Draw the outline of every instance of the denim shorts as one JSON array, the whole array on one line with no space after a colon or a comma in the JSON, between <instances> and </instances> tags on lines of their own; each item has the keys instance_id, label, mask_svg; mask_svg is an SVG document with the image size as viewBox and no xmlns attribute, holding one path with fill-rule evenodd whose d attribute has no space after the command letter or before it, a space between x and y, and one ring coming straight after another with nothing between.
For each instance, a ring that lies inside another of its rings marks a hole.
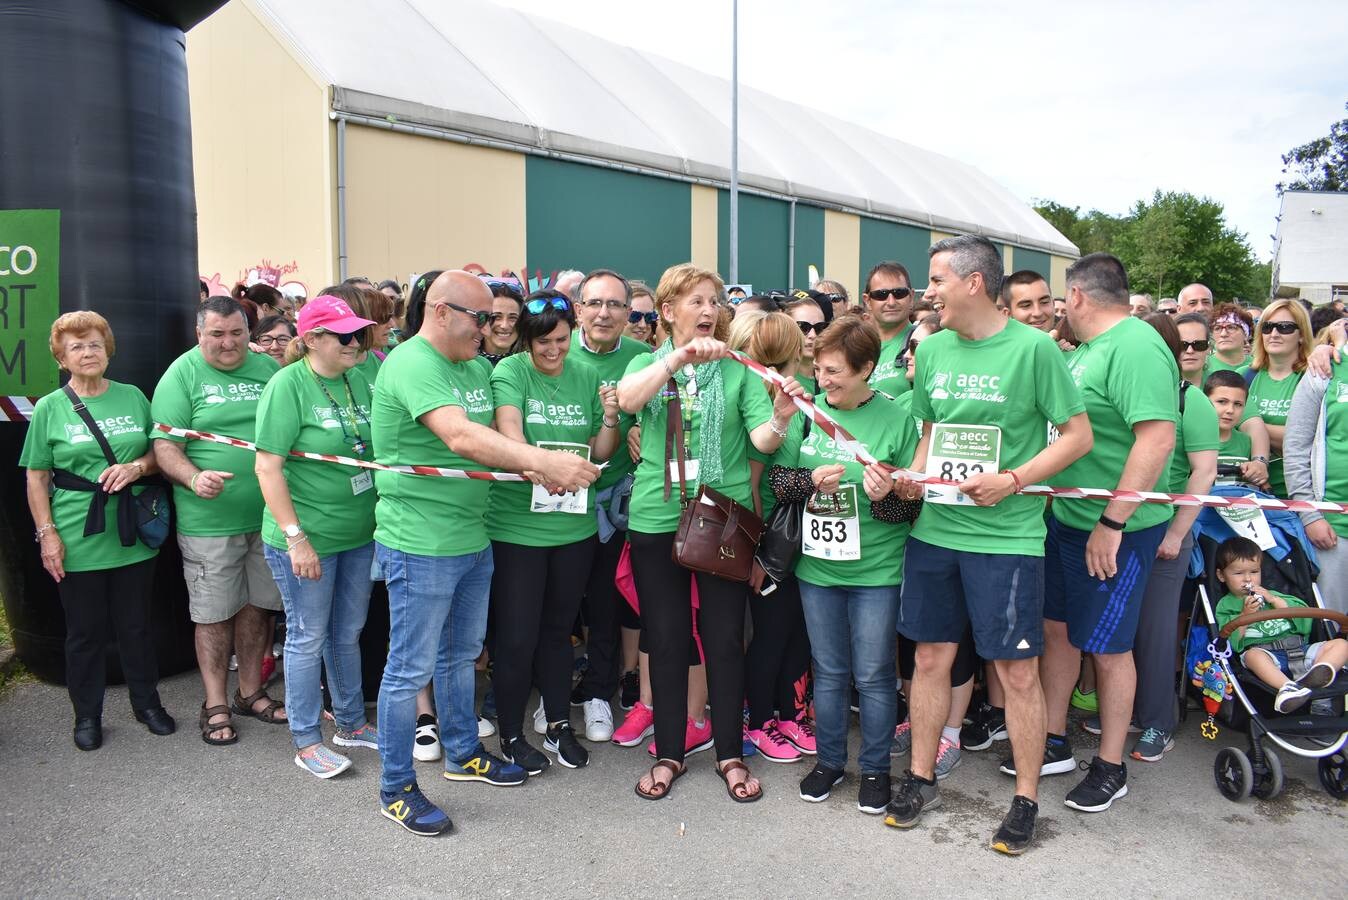
<instances>
[{"instance_id":1,"label":"denim shorts","mask_svg":"<svg viewBox=\"0 0 1348 900\"><path fill-rule=\"evenodd\" d=\"M1317 656L1325 642L1316 642L1305 646L1304 655L1296 659L1292 659L1286 650L1257 645L1247 648L1242 654L1242 662L1251 653L1257 651L1268 655L1275 663L1285 676L1294 679L1298 679L1304 676L1314 664Z\"/></svg>"}]
</instances>

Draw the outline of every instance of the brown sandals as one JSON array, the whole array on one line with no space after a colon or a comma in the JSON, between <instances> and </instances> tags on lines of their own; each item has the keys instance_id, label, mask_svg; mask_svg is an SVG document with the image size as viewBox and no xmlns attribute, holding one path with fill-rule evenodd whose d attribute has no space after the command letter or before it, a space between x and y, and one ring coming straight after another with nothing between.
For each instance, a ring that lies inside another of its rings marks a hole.
<instances>
[{"instance_id":1,"label":"brown sandals","mask_svg":"<svg viewBox=\"0 0 1348 900\"><path fill-rule=\"evenodd\" d=\"M238 733L233 724L230 707L224 705L220 705L207 708L203 702L199 718L199 724L202 740L208 744L218 746L230 745L238 742ZM229 738L223 738L211 736L229 728L233 733ZM213 724L208 720L219 715L224 715L229 717L223 722Z\"/></svg>"},{"instance_id":2,"label":"brown sandals","mask_svg":"<svg viewBox=\"0 0 1348 900\"><path fill-rule=\"evenodd\" d=\"M289 719L276 717L276 711L284 708L284 703L269 697L264 686L247 698L241 697L241 693L237 688L232 706L234 714L252 717L269 724L287 724ZM254 710L253 705L264 698L268 704L260 710Z\"/></svg>"},{"instance_id":3,"label":"brown sandals","mask_svg":"<svg viewBox=\"0 0 1348 900\"><path fill-rule=\"evenodd\" d=\"M738 760L732 760L723 764L719 762L716 767L718 774L726 785L727 792L731 799L738 803L751 803L761 799L763 792L761 786L753 793L749 793L748 781L750 774L748 767ZM728 772L741 769L746 775L743 781L733 784L729 781Z\"/></svg>"},{"instance_id":4,"label":"brown sandals","mask_svg":"<svg viewBox=\"0 0 1348 900\"><path fill-rule=\"evenodd\" d=\"M687 770L685 764L669 759L661 758L650 768L650 773L653 783L649 791L643 791L639 781L634 789L636 794L641 798L654 801L665 798L671 790L674 782L685 774ZM656 774L657 769L668 770L671 774L668 781L662 781Z\"/></svg>"}]
</instances>

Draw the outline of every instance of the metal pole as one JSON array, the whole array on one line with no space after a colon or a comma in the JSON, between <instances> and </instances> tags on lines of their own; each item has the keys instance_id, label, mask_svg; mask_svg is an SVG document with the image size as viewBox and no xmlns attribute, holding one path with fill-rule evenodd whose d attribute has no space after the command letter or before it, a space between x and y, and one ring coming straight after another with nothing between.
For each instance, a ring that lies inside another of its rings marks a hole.
<instances>
[{"instance_id":1,"label":"metal pole","mask_svg":"<svg viewBox=\"0 0 1348 900\"><path fill-rule=\"evenodd\" d=\"M786 288L790 290L797 286L794 282L794 274L796 239L796 199L792 197L789 207L788 262ZM807 284L799 287L811 287Z\"/></svg>"},{"instance_id":2,"label":"metal pole","mask_svg":"<svg viewBox=\"0 0 1348 900\"><path fill-rule=\"evenodd\" d=\"M336 157L337 179L337 205L339 281L348 277L346 198L345 167L345 141L346 119L337 118Z\"/></svg>"},{"instance_id":3,"label":"metal pole","mask_svg":"<svg viewBox=\"0 0 1348 900\"><path fill-rule=\"evenodd\" d=\"M731 121L731 150L729 212L729 281L733 284L739 283L738 224L738 190L739 186L738 163L738 0L732 0L732 36Z\"/></svg>"}]
</instances>

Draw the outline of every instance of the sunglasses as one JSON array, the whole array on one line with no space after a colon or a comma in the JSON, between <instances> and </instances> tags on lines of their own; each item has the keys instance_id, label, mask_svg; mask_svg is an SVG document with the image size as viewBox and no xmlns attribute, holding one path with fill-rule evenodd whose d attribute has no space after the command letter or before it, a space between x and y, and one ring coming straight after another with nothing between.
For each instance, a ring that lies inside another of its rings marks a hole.
<instances>
[{"instance_id":1,"label":"sunglasses","mask_svg":"<svg viewBox=\"0 0 1348 900\"><path fill-rule=\"evenodd\" d=\"M354 332L348 333L340 333L323 329L317 329L320 333L331 334L336 337L341 346L348 346L353 342L362 338L366 330L364 327ZM288 337L283 345L284 347L289 341ZM279 343L280 339L274 339Z\"/></svg>"},{"instance_id":2,"label":"sunglasses","mask_svg":"<svg viewBox=\"0 0 1348 900\"><path fill-rule=\"evenodd\" d=\"M826 328L828 323L823 322L813 323L802 321L797 322L803 335L808 335L812 330L816 335L821 334Z\"/></svg>"},{"instance_id":3,"label":"sunglasses","mask_svg":"<svg viewBox=\"0 0 1348 900\"><path fill-rule=\"evenodd\" d=\"M831 303L845 302L848 298L844 295L840 294L826 294L823 298Z\"/></svg>"},{"instance_id":4,"label":"sunglasses","mask_svg":"<svg viewBox=\"0 0 1348 900\"><path fill-rule=\"evenodd\" d=\"M1197 340L1193 341L1180 341L1180 345L1183 350L1190 350L1198 352L1204 352L1208 351L1211 345L1209 340Z\"/></svg>"},{"instance_id":5,"label":"sunglasses","mask_svg":"<svg viewBox=\"0 0 1348 900\"><path fill-rule=\"evenodd\" d=\"M898 300L904 299L908 297L912 294L912 289L905 287L873 290L868 292L867 296L873 300L883 302L891 298Z\"/></svg>"},{"instance_id":6,"label":"sunglasses","mask_svg":"<svg viewBox=\"0 0 1348 900\"><path fill-rule=\"evenodd\" d=\"M486 311L481 311L468 308L462 306L448 301L440 301L437 305L442 305L454 310L468 315L474 318L478 329L483 328L493 321L493 313Z\"/></svg>"},{"instance_id":7,"label":"sunglasses","mask_svg":"<svg viewBox=\"0 0 1348 900\"><path fill-rule=\"evenodd\" d=\"M654 326L659 318L659 314L653 311L644 313L637 311L631 311L628 315L628 320L630 324L636 324L644 320L647 325Z\"/></svg>"},{"instance_id":8,"label":"sunglasses","mask_svg":"<svg viewBox=\"0 0 1348 900\"><path fill-rule=\"evenodd\" d=\"M1276 330L1280 335L1291 335L1299 330L1296 322L1281 321L1279 322L1263 322L1260 327L1263 334L1269 334Z\"/></svg>"},{"instance_id":9,"label":"sunglasses","mask_svg":"<svg viewBox=\"0 0 1348 900\"><path fill-rule=\"evenodd\" d=\"M912 358L922 340L910 339L907 345L907 356Z\"/></svg>"},{"instance_id":10,"label":"sunglasses","mask_svg":"<svg viewBox=\"0 0 1348 900\"><path fill-rule=\"evenodd\" d=\"M569 312L571 309L571 304L569 300L559 297L552 298L538 298L528 301L524 306L530 314L536 315L540 314L546 309L550 307L563 312Z\"/></svg>"}]
</instances>

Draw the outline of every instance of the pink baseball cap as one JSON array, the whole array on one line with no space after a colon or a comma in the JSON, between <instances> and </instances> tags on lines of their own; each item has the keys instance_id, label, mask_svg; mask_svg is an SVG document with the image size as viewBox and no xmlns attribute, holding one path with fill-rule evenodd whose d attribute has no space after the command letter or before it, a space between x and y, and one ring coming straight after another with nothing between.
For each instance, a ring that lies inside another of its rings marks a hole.
<instances>
[{"instance_id":1,"label":"pink baseball cap","mask_svg":"<svg viewBox=\"0 0 1348 900\"><path fill-rule=\"evenodd\" d=\"M302 336L315 329L319 329L340 334L349 334L376 323L356 315L345 301L335 296L324 294L310 300L301 308L298 316L297 331Z\"/></svg>"}]
</instances>

